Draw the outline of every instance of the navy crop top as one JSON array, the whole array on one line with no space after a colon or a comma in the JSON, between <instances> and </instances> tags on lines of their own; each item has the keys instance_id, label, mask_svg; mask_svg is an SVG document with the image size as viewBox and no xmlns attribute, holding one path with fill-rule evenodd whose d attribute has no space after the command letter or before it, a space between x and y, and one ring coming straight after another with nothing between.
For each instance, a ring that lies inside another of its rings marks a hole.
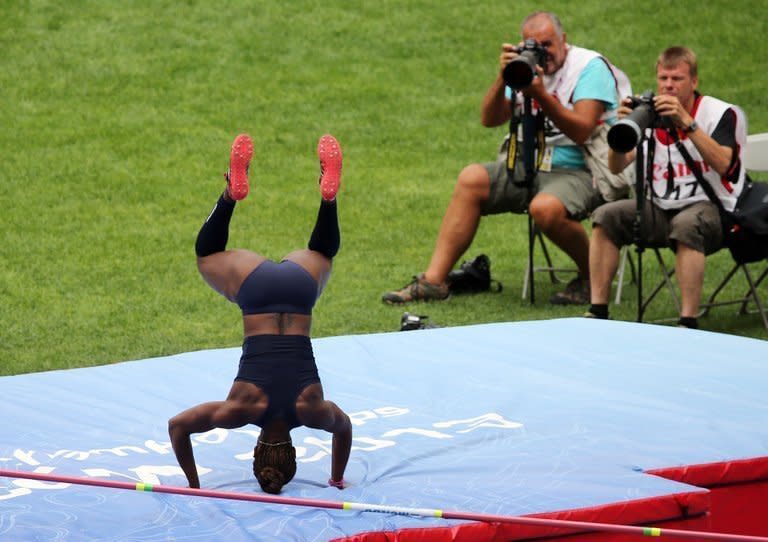
<instances>
[{"instance_id":1,"label":"navy crop top","mask_svg":"<svg viewBox=\"0 0 768 542\"><path fill-rule=\"evenodd\" d=\"M294 262L287 260L277 263L270 260L265 260L252 271L243 282L235 298L244 315L271 313L280 313L311 314L314 305L318 296L318 285L316 281L308 271Z\"/></svg>"}]
</instances>

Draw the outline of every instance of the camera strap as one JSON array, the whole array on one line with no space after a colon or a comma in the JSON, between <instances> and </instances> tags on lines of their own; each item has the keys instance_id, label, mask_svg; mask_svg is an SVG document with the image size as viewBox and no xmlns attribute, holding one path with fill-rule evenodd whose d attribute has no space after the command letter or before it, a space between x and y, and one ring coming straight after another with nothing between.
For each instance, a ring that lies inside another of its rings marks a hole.
<instances>
[{"instance_id":1,"label":"camera strap","mask_svg":"<svg viewBox=\"0 0 768 542\"><path fill-rule=\"evenodd\" d=\"M729 213L725 209L721 201L710 184L704 179L699 165L695 162L690 154L678 137L675 130L672 135L678 150L683 157L687 165L691 170L696 178L698 183L707 196L718 209L720 213L721 217L728 217Z\"/></svg>"},{"instance_id":2,"label":"camera strap","mask_svg":"<svg viewBox=\"0 0 768 542\"><path fill-rule=\"evenodd\" d=\"M654 197L667 200L674 190L674 168L671 162L671 156L668 150L667 174L665 191L663 196L659 196L655 191L652 174L648 175L649 179L648 181L651 199ZM654 128L650 138L648 138L648 156L647 171L653 171L655 156L656 137ZM664 129L670 138L679 143L675 130Z\"/></svg>"},{"instance_id":3,"label":"camera strap","mask_svg":"<svg viewBox=\"0 0 768 542\"><path fill-rule=\"evenodd\" d=\"M532 110L530 98L525 98L524 110L522 115L518 114L513 100L513 112L510 124L510 131L507 150L507 170L510 178L515 179L515 168L518 155L518 130L522 121L523 135L523 144L522 153L525 176L523 180L513 181L518 185L529 187L540 168L545 153L546 143L544 133L544 124L542 114L540 110L534 117Z\"/></svg>"}]
</instances>

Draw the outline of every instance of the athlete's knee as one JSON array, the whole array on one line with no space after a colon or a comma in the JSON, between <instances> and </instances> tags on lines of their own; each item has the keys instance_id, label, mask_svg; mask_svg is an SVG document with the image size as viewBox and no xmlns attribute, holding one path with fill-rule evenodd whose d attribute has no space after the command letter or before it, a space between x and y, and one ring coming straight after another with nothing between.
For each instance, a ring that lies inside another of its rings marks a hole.
<instances>
[{"instance_id":1,"label":"athlete's knee","mask_svg":"<svg viewBox=\"0 0 768 542\"><path fill-rule=\"evenodd\" d=\"M216 267L214 263L215 258L211 258L211 256L198 256L196 259L197 268L199 272L204 278L208 277L215 268Z\"/></svg>"}]
</instances>

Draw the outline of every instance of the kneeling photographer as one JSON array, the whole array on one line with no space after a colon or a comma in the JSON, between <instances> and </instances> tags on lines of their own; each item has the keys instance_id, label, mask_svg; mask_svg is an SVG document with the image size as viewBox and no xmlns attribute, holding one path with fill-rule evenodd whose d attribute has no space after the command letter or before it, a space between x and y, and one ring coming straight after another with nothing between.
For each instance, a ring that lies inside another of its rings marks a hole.
<instances>
[{"instance_id":1,"label":"kneeling photographer","mask_svg":"<svg viewBox=\"0 0 768 542\"><path fill-rule=\"evenodd\" d=\"M593 214L593 231L590 243L591 305L586 317L607 318L611 284L618 268L620 247L636 242L648 247L671 247L675 252L675 269L682 301L679 325L696 329L705 267L705 257L722 248L723 234L719 208L706 193L711 192L727 211L732 211L745 182L745 171L741 164L740 152L746 141L746 120L740 108L718 99L698 93L697 60L692 50L676 45L662 52L656 63L657 91L633 98L625 98L617 112L619 120L609 131L609 166L613 172L621 171L635 160L641 150L646 162L638 179L638 193L647 195L642 205L632 200L611 202L599 207ZM639 230L635 227L639 217Z\"/></svg>"}]
</instances>

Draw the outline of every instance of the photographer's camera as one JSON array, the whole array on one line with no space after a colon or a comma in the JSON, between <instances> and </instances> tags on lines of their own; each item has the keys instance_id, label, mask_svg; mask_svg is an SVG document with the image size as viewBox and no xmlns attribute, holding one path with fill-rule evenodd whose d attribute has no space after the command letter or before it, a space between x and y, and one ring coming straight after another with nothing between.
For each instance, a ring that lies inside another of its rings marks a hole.
<instances>
[{"instance_id":1,"label":"photographer's camera","mask_svg":"<svg viewBox=\"0 0 768 542\"><path fill-rule=\"evenodd\" d=\"M503 78L507 86L516 89L520 89L525 88L531 84L536 73L536 66L545 67L548 56L548 51L535 40L530 38L525 40L524 45L515 49L519 56L506 65L503 71Z\"/></svg>"},{"instance_id":2,"label":"photographer's camera","mask_svg":"<svg viewBox=\"0 0 768 542\"><path fill-rule=\"evenodd\" d=\"M608 144L613 151L626 153L635 148L640 142L646 129L659 126L659 121L654 104L654 94L651 90L638 97L631 97L630 105L632 112L612 126L607 134Z\"/></svg>"}]
</instances>

